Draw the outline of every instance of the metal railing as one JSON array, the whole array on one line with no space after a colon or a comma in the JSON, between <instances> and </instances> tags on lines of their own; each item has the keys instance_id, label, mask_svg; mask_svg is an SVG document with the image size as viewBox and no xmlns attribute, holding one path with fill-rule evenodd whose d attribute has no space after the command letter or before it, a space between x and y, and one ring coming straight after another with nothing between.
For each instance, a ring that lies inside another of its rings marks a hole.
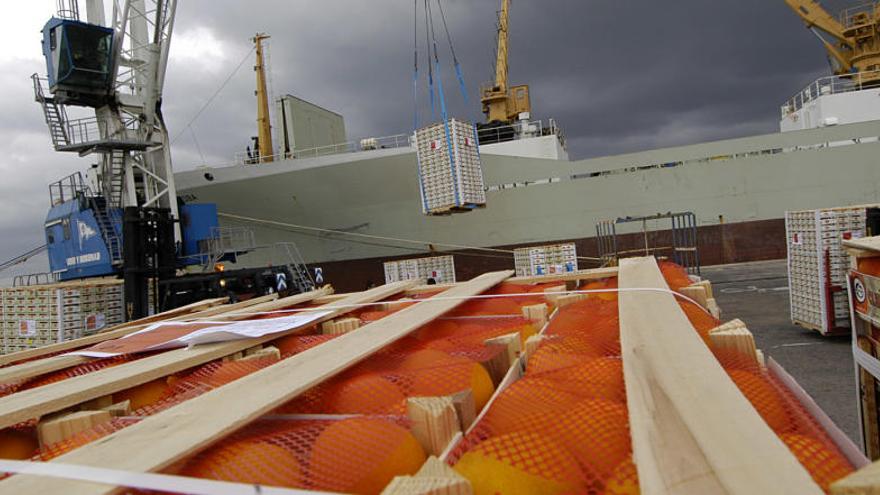
<instances>
[{"instance_id":1,"label":"metal railing","mask_svg":"<svg viewBox=\"0 0 880 495\"><path fill-rule=\"evenodd\" d=\"M565 137L555 119L550 119L546 122L539 120L535 120L519 121L509 125L482 129L478 130L477 134L480 144L490 144L543 136L554 135L558 137L564 148L565 144Z\"/></svg>"},{"instance_id":2,"label":"metal railing","mask_svg":"<svg viewBox=\"0 0 880 495\"><path fill-rule=\"evenodd\" d=\"M865 71L852 74L824 77L817 80L789 100L786 104L781 107L781 115L783 119L789 115L800 110L808 103L817 99L822 96L859 91L875 85L880 77L880 70Z\"/></svg>"},{"instance_id":3,"label":"metal railing","mask_svg":"<svg viewBox=\"0 0 880 495\"><path fill-rule=\"evenodd\" d=\"M243 152L235 153L234 164L241 165L257 164L290 159L308 158L382 149L393 149L411 146L412 135L407 134L400 134L391 136L361 139L361 140L310 148L298 149L288 152L263 157Z\"/></svg>"},{"instance_id":4,"label":"metal railing","mask_svg":"<svg viewBox=\"0 0 880 495\"><path fill-rule=\"evenodd\" d=\"M77 172L61 179L49 185L50 201L51 206L55 206L65 202L85 195L89 189L84 180L81 173Z\"/></svg>"},{"instance_id":5,"label":"metal railing","mask_svg":"<svg viewBox=\"0 0 880 495\"><path fill-rule=\"evenodd\" d=\"M880 17L880 2L867 2L860 5L853 6L845 9L841 12L840 19L841 24L846 28L850 28L855 26L864 24L865 18L869 20L873 17Z\"/></svg>"}]
</instances>

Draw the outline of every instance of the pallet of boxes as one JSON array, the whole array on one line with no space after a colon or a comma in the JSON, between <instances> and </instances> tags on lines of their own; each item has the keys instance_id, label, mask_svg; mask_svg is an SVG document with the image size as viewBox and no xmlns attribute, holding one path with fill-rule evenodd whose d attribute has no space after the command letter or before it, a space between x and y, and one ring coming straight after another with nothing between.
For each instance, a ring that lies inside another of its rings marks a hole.
<instances>
[{"instance_id":1,"label":"pallet of boxes","mask_svg":"<svg viewBox=\"0 0 880 495\"><path fill-rule=\"evenodd\" d=\"M22 460L0 462L8 477L0 481L0 494L47 493L108 494L132 489L184 493L528 494L599 493L777 494L868 493L880 483L855 485L867 460L778 365L755 349L753 337L742 321L721 322L696 300L711 295L711 285L691 279L682 268L650 258L623 259L618 267L518 278L510 271L493 272L441 287L400 280L359 293L335 294L327 288L282 299L196 307L131 323L91 337L0 357L0 457Z\"/></svg>"},{"instance_id":2,"label":"pallet of boxes","mask_svg":"<svg viewBox=\"0 0 880 495\"><path fill-rule=\"evenodd\" d=\"M466 212L486 205L486 195L476 129L475 125L459 120L452 119L417 130L414 137L417 152L419 183L421 198L422 212L427 215L446 215L458 212Z\"/></svg>"},{"instance_id":3,"label":"pallet of boxes","mask_svg":"<svg viewBox=\"0 0 880 495\"><path fill-rule=\"evenodd\" d=\"M406 280L419 280L423 283L441 284L452 283L456 281L454 256L439 256L433 257L390 261L383 264L386 284Z\"/></svg>"},{"instance_id":4,"label":"pallet of boxes","mask_svg":"<svg viewBox=\"0 0 880 495\"><path fill-rule=\"evenodd\" d=\"M87 281L4 288L0 288L0 305L2 309L3 349L4 353L39 347L74 339L95 333L109 326L124 322L122 280L94 280Z\"/></svg>"},{"instance_id":5,"label":"pallet of boxes","mask_svg":"<svg viewBox=\"0 0 880 495\"><path fill-rule=\"evenodd\" d=\"M849 333L849 308L846 289L849 258L841 243L845 240L868 236L877 231L878 205L858 206L787 212L785 217L788 252L788 264L791 317L793 324L816 331L823 335L844 335Z\"/></svg>"}]
</instances>

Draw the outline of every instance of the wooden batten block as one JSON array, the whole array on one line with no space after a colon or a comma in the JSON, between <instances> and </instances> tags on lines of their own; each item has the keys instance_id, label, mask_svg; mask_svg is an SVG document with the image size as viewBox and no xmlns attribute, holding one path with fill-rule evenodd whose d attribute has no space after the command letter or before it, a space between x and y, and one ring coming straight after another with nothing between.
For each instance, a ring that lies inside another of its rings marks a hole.
<instances>
[{"instance_id":1,"label":"wooden batten block","mask_svg":"<svg viewBox=\"0 0 880 495\"><path fill-rule=\"evenodd\" d=\"M414 435L426 452L432 455L440 455L445 449L456 433L460 431L460 423L451 397L415 397L407 399L407 411L408 417L412 423L411 429Z\"/></svg>"},{"instance_id":2,"label":"wooden batten block","mask_svg":"<svg viewBox=\"0 0 880 495\"><path fill-rule=\"evenodd\" d=\"M430 456L416 474L412 476L400 476L395 478L382 493L383 495L392 494L408 495L412 494L427 495L473 495L473 490L469 481L436 456Z\"/></svg>"},{"instance_id":3,"label":"wooden batten block","mask_svg":"<svg viewBox=\"0 0 880 495\"><path fill-rule=\"evenodd\" d=\"M101 410L111 406L114 404L113 400L112 395L108 395L85 402L79 406L79 410L85 411L94 410Z\"/></svg>"},{"instance_id":4,"label":"wooden batten block","mask_svg":"<svg viewBox=\"0 0 880 495\"><path fill-rule=\"evenodd\" d=\"M706 308L715 319L721 319L721 311L719 306L714 298L707 298L707 304Z\"/></svg>"},{"instance_id":5,"label":"wooden batten block","mask_svg":"<svg viewBox=\"0 0 880 495\"><path fill-rule=\"evenodd\" d=\"M247 350L239 361L245 361L263 359L271 359L277 361L281 359L281 352L277 347L271 346L267 346L259 349Z\"/></svg>"},{"instance_id":6,"label":"wooden batten block","mask_svg":"<svg viewBox=\"0 0 880 495\"><path fill-rule=\"evenodd\" d=\"M761 365L753 334L747 328L741 320L736 319L717 327L709 331L709 337L713 350L720 350L733 352L749 359L758 365Z\"/></svg>"},{"instance_id":7,"label":"wooden batten block","mask_svg":"<svg viewBox=\"0 0 880 495\"><path fill-rule=\"evenodd\" d=\"M326 335L341 335L353 331L360 327L360 320L357 318L344 318L325 322L322 325L322 333Z\"/></svg>"},{"instance_id":8,"label":"wooden batten block","mask_svg":"<svg viewBox=\"0 0 880 495\"><path fill-rule=\"evenodd\" d=\"M544 336L540 335L532 335L525 341L524 360L527 362L537 349L544 339Z\"/></svg>"},{"instance_id":9,"label":"wooden batten block","mask_svg":"<svg viewBox=\"0 0 880 495\"><path fill-rule=\"evenodd\" d=\"M484 342L487 347L494 348L500 348L500 351L490 360L484 363L496 386L503 379L513 362L518 358L522 351L522 341L519 333L512 333L489 339Z\"/></svg>"},{"instance_id":10,"label":"wooden batten block","mask_svg":"<svg viewBox=\"0 0 880 495\"><path fill-rule=\"evenodd\" d=\"M705 288L707 296L707 298L714 298L714 295L712 285L710 281L708 280L702 280L693 285L699 285Z\"/></svg>"},{"instance_id":11,"label":"wooden batten block","mask_svg":"<svg viewBox=\"0 0 880 495\"><path fill-rule=\"evenodd\" d=\"M449 396L452 402L459 420L461 431L465 431L472 425L476 418L477 413L472 391L468 389L456 393Z\"/></svg>"},{"instance_id":12,"label":"wooden batten block","mask_svg":"<svg viewBox=\"0 0 880 495\"><path fill-rule=\"evenodd\" d=\"M547 304L541 302L541 304L526 306L522 307L523 316L527 319L533 321L539 328L543 328L549 319L549 308Z\"/></svg>"},{"instance_id":13,"label":"wooden batten block","mask_svg":"<svg viewBox=\"0 0 880 495\"><path fill-rule=\"evenodd\" d=\"M37 431L40 444L42 448L68 439L80 432L94 427L94 426L111 420L111 414L107 411L80 411L67 414L40 422L37 426Z\"/></svg>"},{"instance_id":14,"label":"wooden batten block","mask_svg":"<svg viewBox=\"0 0 880 495\"><path fill-rule=\"evenodd\" d=\"M705 287L698 285L693 285L681 288L679 291L681 294L692 299L702 306L703 308L707 308L708 302L708 296Z\"/></svg>"},{"instance_id":15,"label":"wooden batten block","mask_svg":"<svg viewBox=\"0 0 880 495\"><path fill-rule=\"evenodd\" d=\"M551 304L556 305L558 298L564 294L555 294L560 292L564 292L567 290L565 285L559 285L544 289L545 297Z\"/></svg>"},{"instance_id":16,"label":"wooden batten block","mask_svg":"<svg viewBox=\"0 0 880 495\"><path fill-rule=\"evenodd\" d=\"M569 294L571 295L560 296L556 301L557 307L561 308L569 305L576 302L584 300L588 297L584 294Z\"/></svg>"},{"instance_id":17,"label":"wooden batten block","mask_svg":"<svg viewBox=\"0 0 880 495\"><path fill-rule=\"evenodd\" d=\"M756 353L756 358L758 362L762 369L766 369L766 359L764 353L759 349L755 351Z\"/></svg>"},{"instance_id":18,"label":"wooden batten block","mask_svg":"<svg viewBox=\"0 0 880 495\"><path fill-rule=\"evenodd\" d=\"M128 416L131 412L130 400L125 400L100 409L106 411L113 417L117 417Z\"/></svg>"},{"instance_id":19,"label":"wooden batten block","mask_svg":"<svg viewBox=\"0 0 880 495\"><path fill-rule=\"evenodd\" d=\"M435 456L430 456L415 475L417 477L440 478L463 478L450 466Z\"/></svg>"},{"instance_id":20,"label":"wooden batten block","mask_svg":"<svg viewBox=\"0 0 880 495\"><path fill-rule=\"evenodd\" d=\"M390 484L383 490L382 495L473 495L473 490L469 480L462 478L458 479L454 478L436 478L404 476L399 476L394 478Z\"/></svg>"}]
</instances>

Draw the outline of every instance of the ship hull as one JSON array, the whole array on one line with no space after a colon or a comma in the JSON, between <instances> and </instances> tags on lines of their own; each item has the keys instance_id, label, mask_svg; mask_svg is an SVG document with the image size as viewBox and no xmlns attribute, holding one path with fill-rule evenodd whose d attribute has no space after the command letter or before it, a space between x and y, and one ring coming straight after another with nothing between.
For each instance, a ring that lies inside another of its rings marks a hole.
<instances>
[{"instance_id":1,"label":"ship hull","mask_svg":"<svg viewBox=\"0 0 880 495\"><path fill-rule=\"evenodd\" d=\"M784 211L880 202L880 142L880 120L864 123L760 136L579 161L544 159L531 156L510 156L482 149L488 207L446 217L426 217L420 212L415 153L409 148L354 153L257 165L201 169L176 174L178 189L187 200L218 203L218 211L259 221L220 219L224 225L252 227L260 244L295 241L307 263L324 268L325 279L345 290L383 281L381 260L422 255L432 251L455 251L458 279L495 268L512 268L513 258L502 253L470 252L462 246L508 248L567 240L576 241L580 256L596 256L595 225L602 220L669 212L692 211L697 215L700 255L703 265L785 257ZM645 246L640 223L621 227L621 248ZM243 258L245 265L273 262L269 254L255 252ZM358 237L309 229L319 228L380 237ZM662 231L652 241L656 247L667 245ZM666 230L668 224L649 222L648 230ZM546 146L547 136L536 140L535 146Z\"/></svg>"}]
</instances>

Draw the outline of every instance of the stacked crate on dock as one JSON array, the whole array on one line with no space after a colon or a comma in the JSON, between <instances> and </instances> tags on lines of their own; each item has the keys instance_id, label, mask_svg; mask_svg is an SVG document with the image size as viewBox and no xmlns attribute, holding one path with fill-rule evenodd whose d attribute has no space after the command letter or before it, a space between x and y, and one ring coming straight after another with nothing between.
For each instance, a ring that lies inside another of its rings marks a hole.
<instances>
[{"instance_id":1,"label":"stacked crate on dock","mask_svg":"<svg viewBox=\"0 0 880 495\"><path fill-rule=\"evenodd\" d=\"M858 238L866 235L867 210L873 206L850 207L786 212L786 225L791 316L792 322L800 326L818 331L824 335L845 332L849 325L849 309L845 287L849 260L841 245L841 241L846 238Z\"/></svg>"},{"instance_id":2,"label":"stacked crate on dock","mask_svg":"<svg viewBox=\"0 0 880 495\"><path fill-rule=\"evenodd\" d=\"M455 275L454 256L443 256L439 257L434 257L385 262L384 267L386 284L406 280L421 280L424 282L430 279L437 283L454 283L456 280Z\"/></svg>"},{"instance_id":3,"label":"stacked crate on dock","mask_svg":"<svg viewBox=\"0 0 880 495\"><path fill-rule=\"evenodd\" d=\"M475 125L454 119L447 122L435 124L415 131L415 139L419 169L419 179L423 213L431 215L436 214L448 214L457 211L465 211L486 205L486 198L479 149Z\"/></svg>"},{"instance_id":4,"label":"stacked crate on dock","mask_svg":"<svg viewBox=\"0 0 880 495\"><path fill-rule=\"evenodd\" d=\"M80 309L83 320L83 334L88 335L99 331L107 327L119 324L124 322L123 299L123 288L120 283L113 281L93 284L93 285L81 287L81 305Z\"/></svg>"},{"instance_id":5,"label":"stacked crate on dock","mask_svg":"<svg viewBox=\"0 0 880 495\"><path fill-rule=\"evenodd\" d=\"M113 280L27 286L2 289L3 335L3 351L7 353L39 347L78 338L123 321L122 282Z\"/></svg>"},{"instance_id":6,"label":"stacked crate on dock","mask_svg":"<svg viewBox=\"0 0 880 495\"><path fill-rule=\"evenodd\" d=\"M517 276L537 276L578 271L578 266L576 248L574 243L562 244L522 248L514 250L515 266Z\"/></svg>"}]
</instances>

